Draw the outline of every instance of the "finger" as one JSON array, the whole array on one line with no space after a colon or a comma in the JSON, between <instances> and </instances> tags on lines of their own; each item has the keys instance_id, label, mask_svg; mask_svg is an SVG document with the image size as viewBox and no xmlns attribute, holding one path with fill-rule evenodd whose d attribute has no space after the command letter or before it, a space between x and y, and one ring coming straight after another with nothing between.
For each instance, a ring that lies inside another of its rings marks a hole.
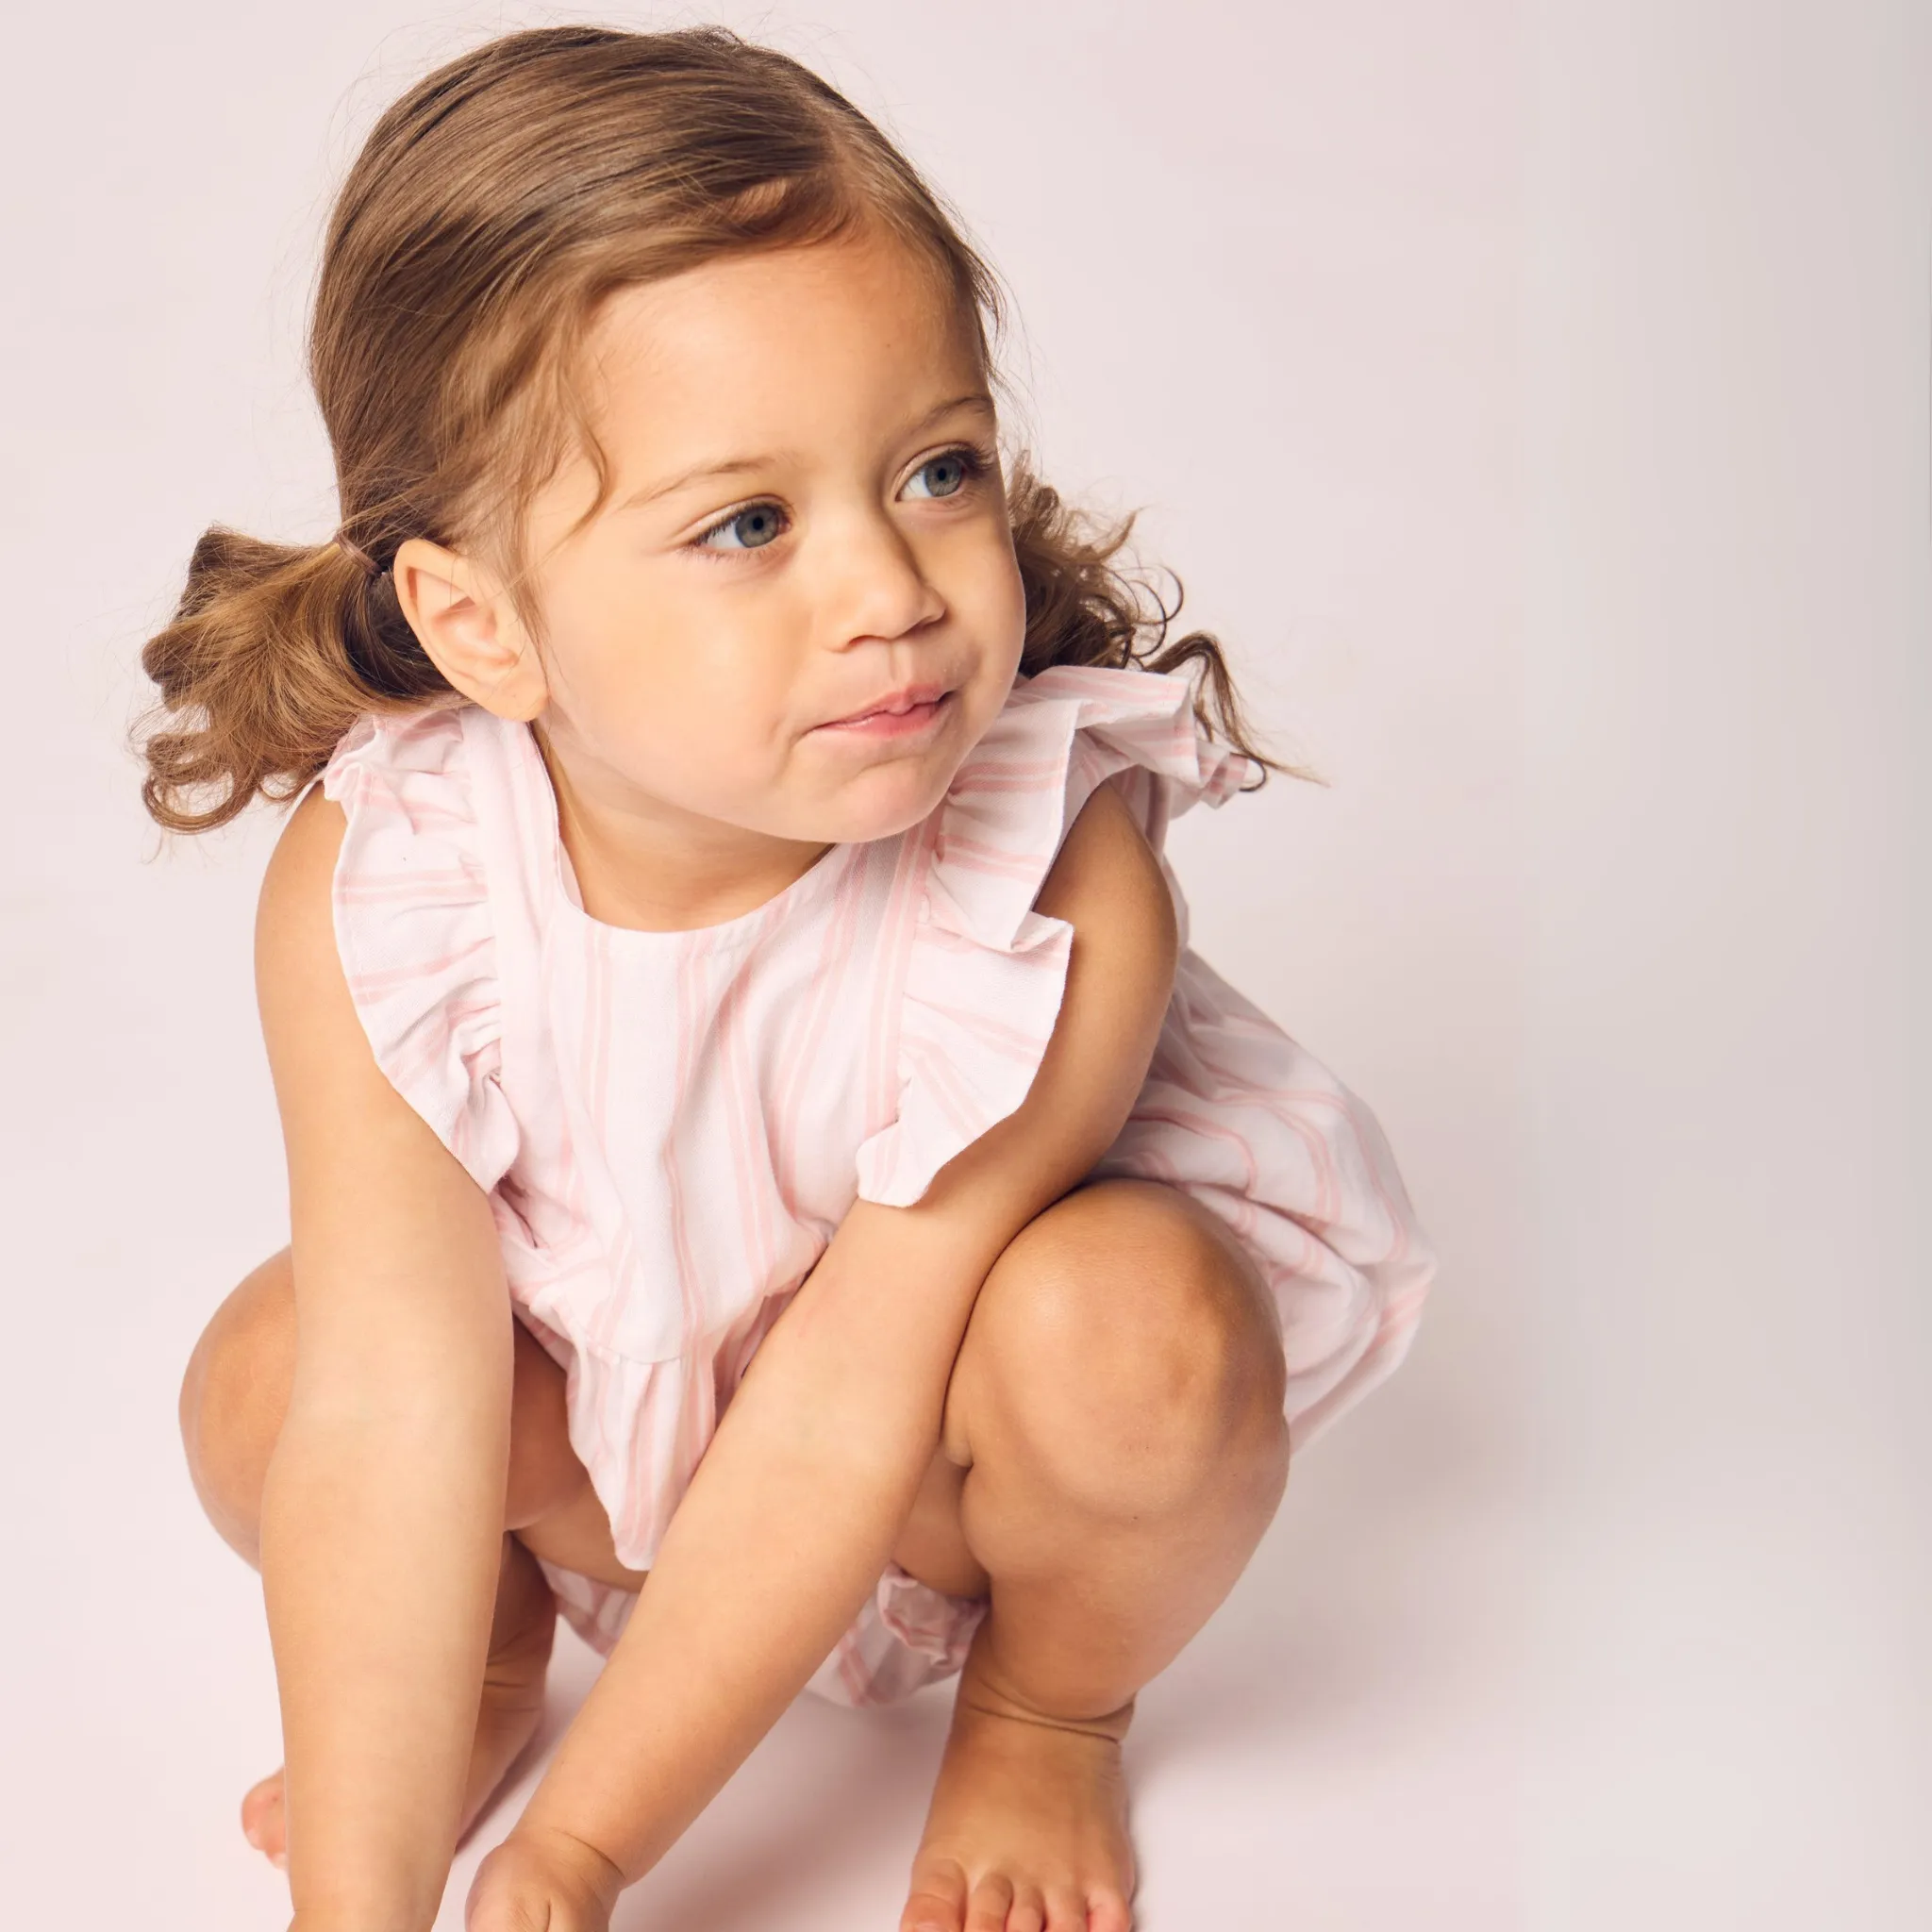
<instances>
[{"instance_id":1,"label":"finger","mask_svg":"<svg viewBox=\"0 0 1932 1932\"><path fill-rule=\"evenodd\" d=\"M486 1864L478 1873L466 1903L464 1924L467 1932L556 1932L550 1902L545 1893L511 1879L498 1878Z\"/></svg>"}]
</instances>

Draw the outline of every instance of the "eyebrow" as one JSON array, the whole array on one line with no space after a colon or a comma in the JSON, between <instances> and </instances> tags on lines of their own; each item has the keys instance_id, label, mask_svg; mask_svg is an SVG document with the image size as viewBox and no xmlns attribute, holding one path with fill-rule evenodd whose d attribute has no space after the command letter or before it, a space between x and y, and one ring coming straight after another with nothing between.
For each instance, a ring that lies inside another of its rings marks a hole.
<instances>
[{"instance_id":1,"label":"eyebrow","mask_svg":"<svg viewBox=\"0 0 1932 1932\"><path fill-rule=\"evenodd\" d=\"M631 510L699 482L775 466L795 453L783 451L733 457L702 462L660 482L649 484L627 495L618 507L620 511ZM984 390L974 390L937 405L909 428L912 435L922 433L951 413L972 406L993 414L992 397Z\"/></svg>"}]
</instances>

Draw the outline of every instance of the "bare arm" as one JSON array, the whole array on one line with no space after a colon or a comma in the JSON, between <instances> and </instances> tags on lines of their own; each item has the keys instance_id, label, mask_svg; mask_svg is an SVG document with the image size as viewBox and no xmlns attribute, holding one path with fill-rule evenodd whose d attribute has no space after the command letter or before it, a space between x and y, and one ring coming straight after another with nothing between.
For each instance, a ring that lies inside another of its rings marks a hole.
<instances>
[{"instance_id":1,"label":"bare arm","mask_svg":"<svg viewBox=\"0 0 1932 1932\"><path fill-rule=\"evenodd\" d=\"M344 826L341 809L315 791L291 816L265 876L257 930L258 993L289 1159L298 1348L290 1408L267 1473L262 1507L261 1564L285 1735L291 1886L300 1927L418 1932L433 1923L449 1868L479 1695L498 1567L508 1455L512 1337L508 1293L486 1197L378 1070L349 997L331 928L330 882Z\"/></svg>"},{"instance_id":2,"label":"bare arm","mask_svg":"<svg viewBox=\"0 0 1932 1932\"><path fill-rule=\"evenodd\" d=\"M695 1816L820 1665L880 1574L937 1443L947 1380L976 1295L995 1258L1024 1224L1083 1177L1118 1134L1141 1086L1172 990L1176 943L1172 901L1156 861L1116 793L1103 786L1071 830L1037 905L1075 926L1067 987L1053 1038L1026 1102L947 1165L913 1208L855 1204L811 1275L760 1349L675 1517L629 1625L518 1828L522 1836L602 1863L606 1893L642 1875Z\"/></svg>"}]
</instances>

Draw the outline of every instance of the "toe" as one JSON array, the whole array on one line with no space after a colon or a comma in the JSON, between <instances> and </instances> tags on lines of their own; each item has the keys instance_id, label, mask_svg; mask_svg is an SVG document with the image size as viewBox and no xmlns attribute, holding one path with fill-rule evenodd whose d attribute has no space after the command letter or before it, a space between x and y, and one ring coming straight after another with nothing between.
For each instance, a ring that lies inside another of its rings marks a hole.
<instances>
[{"instance_id":1,"label":"toe","mask_svg":"<svg viewBox=\"0 0 1932 1932\"><path fill-rule=\"evenodd\" d=\"M1131 1932L1131 1913L1127 1902L1118 1891L1104 1889L1090 1892L1084 1924L1087 1932Z\"/></svg>"},{"instance_id":2,"label":"toe","mask_svg":"<svg viewBox=\"0 0 1932 1932\"><path fill-rule=\"evenodd\" d=\"M1046 1910L1042 1896L1037 1887L1024 1884L1017 1887L1006 1922L1006 1932L1043 1932L1046 1924Z\"/></svg>"},{"instance_id":3,"label":"toe","mask_svg":"<svg viewBox=\"0 0 1932 1932\"><path fill-rule=\"evenodd\" d=\"M1006 1932L1008 1910L1013 1902L1014 1890L1011 1881L1002 1874L992 1874L983 1877L972 1890L966 1921L966 1932Z\"/></svg>"},{"instance_id":4,"label":"toe","mask_svg":"<svg viewBox=\"0 0 1932 1932\"><path fill-rule=\"evenodd\" d=\"M286 1831L283 1799L284 1789L283 1773L279 1770L258 1783L243 1797L240 1817L246 1840L278 1865L286 1864Z\"/></svg>"},{"instance_id":5,"label":"toe","mask_svg":"<svg viewBox=\"0 0 1932 1932\"><path fill-rule=\"evenodd\" d=\"M1087 1909L1080 1896L1074 1891L1049 1889L1044 1897L1045 1921L1044 1932L1089 1932Z\"/></svg>"},{"instance_id":6,"label":"toe","mask_svg":"<svg viewBox=\"0 0 1932 1932\"><path fill-rule=\"evenodd\" d=\"M901 1919L900 1932L961 1932L965 1915L967 1889L963 1870L950 1861L935 1860L915 1866L911 1894Z\"/></svg>"}]
</instances>

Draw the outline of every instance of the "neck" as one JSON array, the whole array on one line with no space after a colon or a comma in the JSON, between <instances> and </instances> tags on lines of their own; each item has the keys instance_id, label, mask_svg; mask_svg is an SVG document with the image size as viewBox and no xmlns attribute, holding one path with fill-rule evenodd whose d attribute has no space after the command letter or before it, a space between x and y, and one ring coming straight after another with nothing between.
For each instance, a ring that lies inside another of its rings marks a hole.
<instances>
[{"instance_id":1,"label":"neck","mask_svg":"<svg viewBox=\"0 0 1932 1932\"><path fill-rule=\"evenodd\" d=\"M539 724L530 726L557 799L559 831L586 914L605 924L649 931L686 931L722 924L756 909L794 882L832 848L824 842L789 840L708 817L648 795L575 745L562 746Z\"/></svg>"}]
</instances>

